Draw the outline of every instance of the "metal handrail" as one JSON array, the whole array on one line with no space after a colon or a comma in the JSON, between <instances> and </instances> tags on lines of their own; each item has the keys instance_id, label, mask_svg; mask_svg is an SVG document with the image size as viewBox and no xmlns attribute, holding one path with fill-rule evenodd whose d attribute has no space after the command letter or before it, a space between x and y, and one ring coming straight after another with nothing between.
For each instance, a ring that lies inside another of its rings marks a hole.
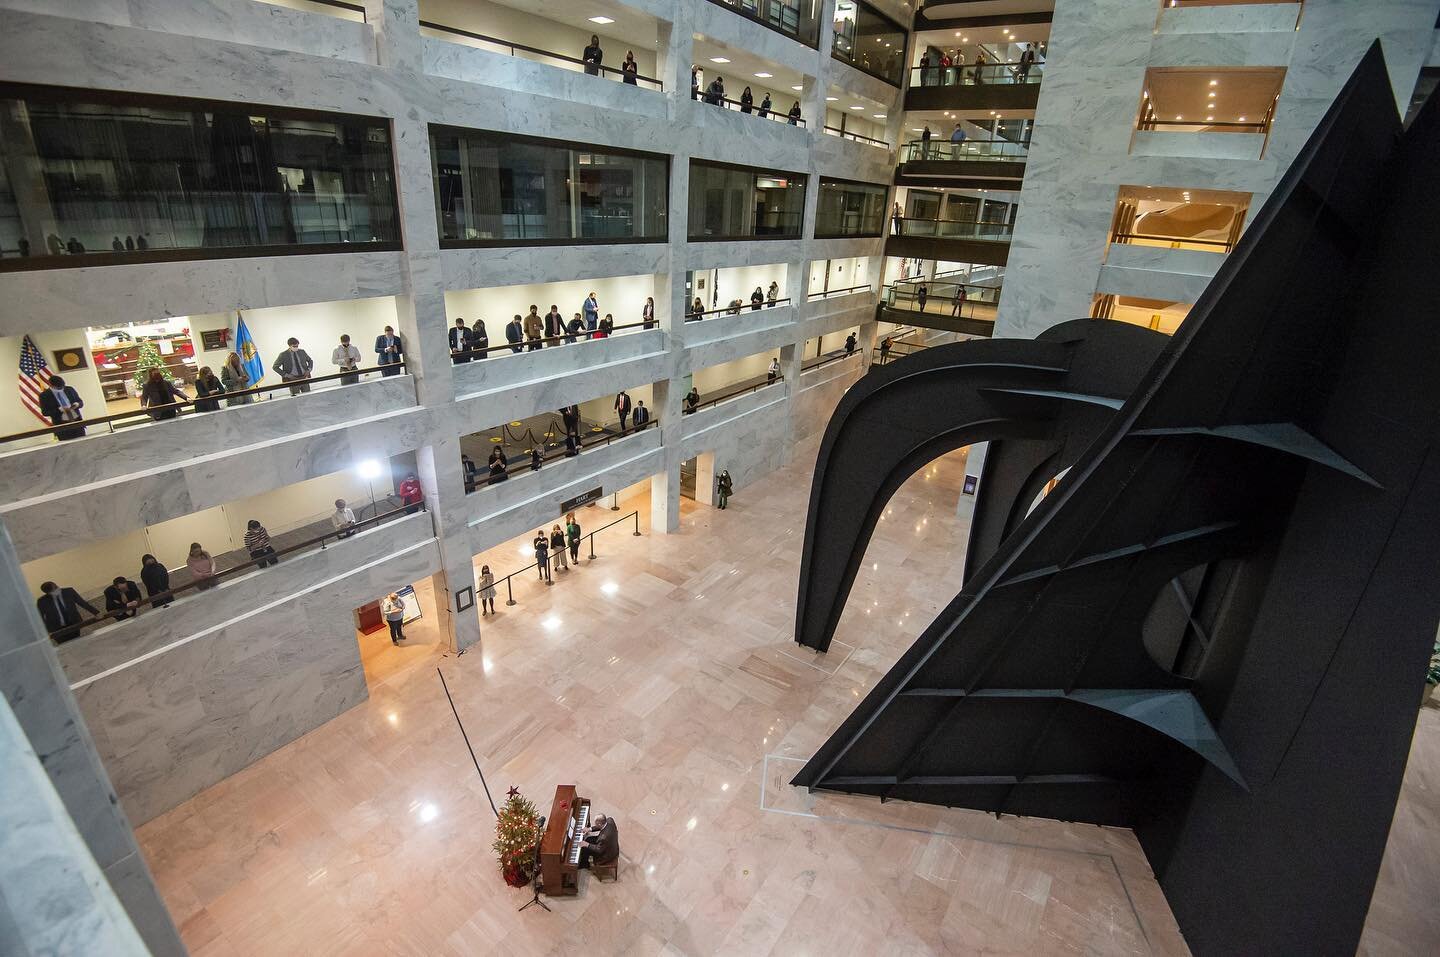
<instances>
[{"instance_id":1,"label":"metal handrail","mask_svg":"<svg viewBox=\"0 0 1440 957\"><path fill-rule=\"evenodd\" d=\"M842 137L878 146L882 148L889 149L889 144L883 140L858 134L838 127L827 126L823 128L825 132L833 133Z\"/></svg>"},{"instance_id":2,"label":"metal handrail","mask_svg":"<svg viewBox=\"0 0 1440 957\"><path fill-rule=\"evenodd\" d=\"M591 331L588 327L572 335L568 333L534 339L523 339L515 344L508 341L480 349L472 349L449 354L453 357L475 357L486 358L490 353L503 350L510 350L514 352L536 351L529 348L532 343L556 345L573 344L585 341L599 341L613 337L613 333L623 329L643 328L652 329L660 327L658 319L616 325L611 327L611 335L597 336L600 328Z\"/></svg>"},{"instance_id":3,"label":"metal handrail","mask_svg":"<svg viewBox=\"0 0 1440 957\"><path fill-rule=\"evenodd\" d=\"M900 163L919 161L942 161L957 162L983 160L1024 162L1028 156L1029 142L1020 142L997 138L955 141L933 138L928 142L922 139L910 140L901 144L906 153ZM969 147L980 145L998 145L1003 148L999 151L972 152ZM1005 152L1006 147L1013 152Z\"/></svg>"},{"instance_id":4,"label":"metal handrail","mask_svg":"<svg viewBox=\"0 0 1440 957\"><path fill-rule=\"evenodd\" d=\"M1170 243L1184 243L1220 247L1227 251L1233 248L1235 242L1231 240L1208 240L1170 236L1166 236L1128 232L1113 233L1110 241L1128 245L1130 240L1138 239L1151 240Z\"/></svg>"},{"instance_id":5,"label":"metal handrail","mask_svg":"<svg viewBox=\"0 0 1440 957\"><path fill-rule=\"evenodd\" d=\"M302 385L332 381L337 379L391 369L405 369L405 359L396 363L356 369L351 371L297 379L274 385L253 387L249 389L217 393L208 396L184 400L93 418L88 418L18 433L0 436L0 444L7 442L53 434L58 431L96 425L111 424L111 434L115 433L114 423L120 420L135 418L146 418L154 420L151 413L158 410L173 409L177 410L203 402L218 402L242 396L249 396L289 389Z\"/></svg>"},{"instance_id":6,"label":"metal handrail","mask_svg":"<svg viewBox=\"0 0 1440 957\"><path fill-rule=\"evenodd\" d=\"M802 362L802 374L812 371L834 362L851 358L862 354L862 350L858 347L852 352L845 352L823 357L806 365Z\"/></svg>"},{"instance_id":7,"label":"metal handrail","mask_svg":"<svg viewBox=\"0 0 1440 957\"><path fill-rule=\"evenodd\" d=\"M652 418L644 425L637 427L633 425L615 433L591 434L593 438L587 443L586 436L581 436L576 446L580 450L602 446L608 446L612 441L647 431L652 423L658 425L658 420ZM521 459L518 455L515 465L506 465L504 473L508 478L513 475L536 471L530 458ZM483 487L495 484L492 477L487 477L484 481L480 481L480 472L477 465L477 478L472 489L467 490L467 495ZM556 458L564 458L566 454L550 455L542 440L541 447L541 463ZM559 449L564 443L556 443L549 448Z\"/></svg>"},{"instance_id":8,"label":"metal handrail","mask_svg":"<svg viewBox=\"0 0 1440 957\"><path fill-rule=\"evenodd\" d=\"M342 530L335 530L275 551L258 559L254 558L201 579L197 579L169 590L145 596L140 602L141 606L148 605L155 611L154 601L162 599L172 600L182 593L199 589L203 582L207 590L221 579L233 577L241 572L301 550L319 544L323 551L328 540L346 538L365 528L380 524L397 515L417 511L429 511L424 501L410 505L406 505L355 523ZM113 609L97 616L52 632L50 636L53 641L59 642L78 635L84 629L109 620L122 620L137 616L141 610L139 606L131 611Z\"/></svg>"},{"instance_id":9,"label":"metal handrail","mask_svg":"<svg viewBox=\"0 0 1440 957\"><path fill-rule=\"evenodd\" d=\"M945 224L959 226L987 227L999 233L1013 234L1014 224L968 220L932 219L928 218L897 216L891 215L892 228L903 223L925 223L938 225ZM892 229L891 235L905 236L910 235L923 235L927 238L964 238L987 239L996 237L975 236L971 237L959 236L945 236L938 229L935 233L925 234L906 233L903 227Z\"/></svg>"},{"instance_id":10,"label":"metal handrail","mask_svg":"<svg viewBox=\"0 0 1440 957\"><path fill-rule=\"evenodd\" d=\"M869 291L873 289L872 285L866 284L843 289L827 290L817 293L809 293L807 299L814 300L827 298L833 295L840 295L865 290Z\"/></svg>"},{"instance_id":11,"label":"metal handrail","mask_svg":"<svg viewBox=\"0 0 1440 957\"><path fill-rule=\"evenodd\" d=\"M308 0L319 5L328 6L346 10L360 14L363 21L367 19L365 15L365 8L359 4L344 2L344 0Z\"/></svg>"},{"instance_id":12,"label":"metal handrail","mask_svg":"<svg viewBox=\"0 0 1440 957\"><path fill-rule=\"evenodd\" d=\"M761 389L784 382L783 370L775 379L756 383L724 393L712 399L707 400L696 406L696 412L728 400L752 393Z\"/></svg>"},{"instance_id":13,"label":"metal handrail","mask_svg":"<svg viewBox=\"0 0 1440 957\"><path fill-rule=\"evenodd\" d=\"M773 119L786 125L797 125L804 128L807 124L803 117L797 117L794 124L791 124L788 113L778 112L772 108L759 118L769 120ZM744 104L740 101L721 95L722 104L733 104L733 110L745 112ZM708 105L717 105L706 99L710 95L705 89L700 89L697 94L699 101ZM752 102L750 111L752 115L760 115L760 107ZM729 105L721 108L730 109Z\"/></svg>"},{"instance_id":14,"label":"metal handrail","mask_svg":"<svg viewBox=\"0 0 1440 957\"><path fill-rule=\"evenodd\" d=\"M634 519L634 527L633 536L638 537L642 535L639 529L638 510L611 522L583 536L581 540L589 539L589 559L594 561L594 536L609 528L626 521ZM507 589L507 607L516 605L511 584L513 577L529 570L537 568L540 562L536 561L522 568L507 574L504 578L494 582L490 587L498 586L503 580ZM554 585L553 577L547 576L545 582L547 586Z\"/></svg>"},{"instance_id":15,"label":"metal handrail","mask_svg":"<svg viewBox=\"0 0 1440 957\"><path fill-rule=\"evenodd\" d=\"M796 27L794 32L784 29L782 17L779 24L758 14L758 2L756 12L752 12L743 4L738 4L732 0L710 0L710 2L723 6L751 21L797 41L813 49L818 45L819 22L812 18L805 18L798 7L776 4L783 9L792 10L796 15L795 23ZM801 30L804 25L809 25L809 35L802 35Z\"/></svg>"},{"instance_id":16,"label":"metal handrail","mask_svg":"<svg viewBox=\"0 0 1440 957\"><path fill-rule=\"evenodd\" d=\"M739 315L746 312L761 311L772 306L777 306L791 303L790 297L778 298L772 302L768 299L758 307L753 302L746 300L737 312L732 311L735 307L729 306L704 311L699 313L687 312L683 320L686 323L700 321L708 316L731 315Z\"/></svg>"},{"instance_id":17,"label":"metal handrail","mask_svg":"<svg viewBox=\"0 0 1440 957\"><path fill-rule=\"evenodd\" d=\"M1149 131L1159 127L1167 126L1231 128L1240 130L1263 133L1267 131L1270 123L1264 121L1254 122L1230 122L1198 120L1194 121L1178 120L1166 121L1147 117L1137 124L1137 129L1143 131Z\"/></svg>"},{"instance_id":18,"label":"metal handrail","mask_svg":"<svg viewBox=\"0 0 1440 957\"><path fill-rule=\"evenodd\" d=\"M429 21L421 20L419 26L510 48L510 55L514 56L517 50L544 56L589 68L592 66L582 59L503 39ZM663 91L665 86L661 80L635 73L636 79L652 85L658 90ZM618 75L622 81L626 72L618 68L600 65L593 66L602 75L612 73Z\"/></svg>"},{"instance_id":19,"label":"metal handrail","mask_svg":"<svg viewBox=\"0 0 1440 957\"><path fill-rule=\"evenodd\" d=\"M947 67L936 63L912 67L909 72L912 88L925 88L959 86L1009 86L1037 84L1042 83L1044 60L1031 61L1023 76L1019 68L1022 64L1018 61L954 64ZM992 71L977 81L975 74L977 70Z\"/></svg>"}]
</instances>

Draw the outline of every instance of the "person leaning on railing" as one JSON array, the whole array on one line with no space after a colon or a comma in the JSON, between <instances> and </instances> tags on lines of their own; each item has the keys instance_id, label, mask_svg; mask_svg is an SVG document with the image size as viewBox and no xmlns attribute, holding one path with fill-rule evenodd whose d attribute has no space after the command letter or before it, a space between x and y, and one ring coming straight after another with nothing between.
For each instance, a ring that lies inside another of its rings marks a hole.
<instances>
[{"instance_id":1,"label":"person leaning on railing","mask_svg":"<svg viewBox=\"0 0 1440 957\"><path fill-rule=\"evenodd\" d=\"M393 327L386 325L381 335L377 336L374 348L378 358L378 364L382 366L382 376L393 376L400 372L399 365L404 352L402 340L395 333Z\"/></svg>"},{"instance_id":2,"label":"person leaning on railing","mask_svg":"<svg viewBox=\"0 0 1440 957\"><path fill-rule=\"evenodd\" d=\"M628 51L621 67L622 75L622 82L628 85L637 85L638 65L634 58L633 51Z\"/></svg>"},{"instance_id":3,"label":"person leaning on railing","mask_svg":"<svg viewBox=\"0 0 1440 957\"><path fill-rule=\"evenodd\" d=\"M585 74L592 76L599 76L603 59L603 52L600 46L598 35L592 35L589 45L585 47L582 56Z\"/></svg>"},{"instance_id":4,"label":"person leaning on railing","mask_svg":"<svg viewBox=\"0 0 1440 957\"><path fill-rule=\"evenodd\" d=\"M345 499L336 499L335 504L335 511L331 516L332 526L340 537L347 537L353 534L356 523L355 513L347 505Z\"/></svg>"},{"instance_id":5,"label":"person leaning on railing","mask_svg":"<svg viewBox=\"0 0 1440 957\"><path fill-rule=\"evenodd\" d=\"M273 370L281 376L282 382L293 383L290 390L292 395L298 395L311 390L307 380L312 374L314 362L307 352L299 347L299 340L291 336L287 341L287 349L281 352L272 366Z\"/></svg>"},{"instance_id":6,"label":"person leaning on railing","mask_svg":"<svg viewBox=\"0 0 1440 957\"><path fill-rule=\"evenodd\" d=\"M693 414L698 408L700 400L698 389L692 386L690 391L684 398L684 407L681 414Z\"/></svg>"},{"instance_id":7,"label":"person leaning on railing","mask_svg":"<svg viewBox=\"0 0 1440 957\"><path fill-rule=\"evenodd\" d=\"M180 411L172 404L178 401L184 401L188 399L184 392L177 387L172 379L167 379L161 369L153 368L149 372L149 376L140 393L140 403L142 407L150 409L150 416L157 421L175 418Z\"/></svg>"},{"instance_id":8,"label":"person leaning on railing","mask_svg":"<svg viewBox=\"0 0 1440 957\"><path fill-rule=\"evenodd\" d=\"M82 624L81 609L87 610L91 616L97 616L101 613L80 595L76 589L67 586L62 587L51 581L45 581L40 586L42 594L36 601L36 607L48 632L52 634ZM56 641L68 640L79 634L76 630Z\"/></svg>"},{"instance_id":9,"label":"person leaning on railing","mask_svg":"<svg viewBox=\"0 0 1440 957\"><path fill-rule=\"evenodd\" d=\"M249 389L251 385L249 375L244 366L240 356L237 352L232 351L228 356L220 372L220 378L223 390L228 393L232 393ZM254 400L254 395L230 396L226 401L227 407L248 404Z\"/></svg>"}]
</instances>

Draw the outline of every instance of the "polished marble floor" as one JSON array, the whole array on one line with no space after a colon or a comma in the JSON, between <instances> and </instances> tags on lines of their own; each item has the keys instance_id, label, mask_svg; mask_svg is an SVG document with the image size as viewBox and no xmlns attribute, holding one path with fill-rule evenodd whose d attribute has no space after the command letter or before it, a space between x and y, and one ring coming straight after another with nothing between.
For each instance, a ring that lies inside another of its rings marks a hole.
<instances>
[{"instance_id":1,"label":"polished marble floor","mask_svg":"<svg viewBox=\"0 0 1440 957\"><path fill-rule=\"evenodd\" d=\"M600 536L596 556L543 585L529 573L516 578L515 605L484 621L483 650L452 658L433 633L433 617L410 627L416 638L397 650L380 634L366 653L369 701L141 828L142 847L194 955L347 954L1185 954L1187 950L1137 844L1128 831L805 793L785 783L958 586L965 524L953 511L963 470L957 453L928 468L899 490L879 525L831 655L816 657L789 642L813 444L796 464L738 493L724 513L686 501L678 534L633 536L621 527ZM439 683L442 670L496 800L513 784L547 811L556 785L570 782L619 823L623 858L617 884L582 879L580 895L518 913L529 894L502 884L490 847L494 817ZM515 541L476 558L502 575L529 562L528 541ZM643 497L579 513L587 532L649 501Z\"/></svg>"}]
</instances>

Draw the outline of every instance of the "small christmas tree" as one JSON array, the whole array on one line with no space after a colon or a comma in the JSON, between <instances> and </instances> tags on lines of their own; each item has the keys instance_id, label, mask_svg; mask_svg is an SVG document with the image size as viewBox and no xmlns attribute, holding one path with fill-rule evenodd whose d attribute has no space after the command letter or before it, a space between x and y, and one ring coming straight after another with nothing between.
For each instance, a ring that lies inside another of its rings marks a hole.
<instances>
[{"instance_id":1,"label":"small christmas tree","mask_svg":"<svg viewBox=\"0 0 1440 957\"><path fill-rule=\"evenodd\" d=\"M535 848L541 837L536 806L520 794L517 788L510 787L506 801L499 813L496 825L496 838L492 845L496 853L506 884L517 887L526 886L533 875Z\"/></svg>"},{"instance_id":2,"label":"small christmas tree","mask_svg":"<svg viewBox=\"0 0 1440 957\"><path fill-rule=\"evenodd\" d=\"M173 378L167 369L164 361L153 344L149 342L140 342L139 347L136 370L134 378L137 388L143 389L149 378L151 369L159 369L163 379L169 380Z\"/></svg>"}]
</instances>

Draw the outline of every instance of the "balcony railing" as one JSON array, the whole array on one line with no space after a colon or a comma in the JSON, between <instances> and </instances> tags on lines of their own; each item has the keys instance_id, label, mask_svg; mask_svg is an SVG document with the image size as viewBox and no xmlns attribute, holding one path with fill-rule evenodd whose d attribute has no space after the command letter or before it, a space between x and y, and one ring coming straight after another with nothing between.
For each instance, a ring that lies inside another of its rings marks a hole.
<instances>
[{"instance_id":1,"label":"balcony railing","mask_svg":"<svg viewBox=\"0 0 1440 957\"><path fill-rule=\"evenodd\" d=\"M762 311L762 306L757 305L748 300L736 300L729 305L714 309L698 311L688 311L683 319L684 323L697 322L709 318L715 318L728 315L740 315L745 312ZM781 305L788 305L791 301L789 297L765 301L763 308L769 308Z\"/></svg>"},{"instance_id":2,"label":"balcony railing","mask_svg":"<svg viewBox=\"0 0 1440 957\"><path fill-rule=\"evenodd\" d=\"M591 329L587 327L576 332L530 339L526 338L514 343L507 341L498 344L451 353L453 362L465 362L493 357L497 353L508 351L513 354L531 351L539 351L544 348L590 341L597 341L615 337L616 333L627 330L648 330L658 328L658 320L649 320L610 326L608 333L600 328ZM503 328L497 337L504 338ZM487 333L487 340L491 338Z\"/></svg>"},{"instance_id":3,"label":"balcony railing","mask_svg":"<svg viewBox=\"0 0 1440 957\"><path fill-rule=\"evenodd\" d=\"M942 274L930 279L917 278L897 281L886 286L884 292L885 304L888 308L914 310L961 318L975 318L974 309L976 305L995 306L1003 288L1000 284L972 283L947 278Z\"/></svg>"},{"instance_id":4,"label":"balcony railing","mask_svg":"<svg viewBox=\"0 0 1440 957\"><path fill-rule=\"evenodd\" d=\"M999 241L1010 241L1014 226L1008 223L923 219L903 217L892 217L892 235Z\"/></svg>"},{"instance_id":5,"label":"balcony railing","mask_svg":"<svg viewBox=\"0 0 1440 957\"><path fill-rule=\"evenodd\" d=\"M957 65L946 67L933 64L911 68L909 78L911 87L936 87L1040 84L1043 76L1043 62L1024 64L1017 62L1005 62L974 65Z\"/></svg>"},{"instance_id":6,"label":"balcony railing","mask_svg":"<svg viewBox=\"0 0 1440 957\"><path fill-rule=\"evenodd\" d=\"M506 465L503 472L504 478L479 470L463 475L466 494L506 481L511 477L542 470L544 463L573 456L568 451L564 440L554 441L555 436L564 435L563 424L557 432L554 420L541 439L532 438L532 448L539 447L541 465L537 467L532 456L515 455L515 463ZM652 419L640 427L633 426L616 432L591 433L588 437L581 433L576 436L575 455L585 450L608 446L613 442L645 431L652 426L659 427L658 420Z\"/></svg>"},{"instance_id":7,"label":"balcony railing","mask_svg":"<svg viewBox=\"0 0 1440 957\"><path fill-rule=\"evenodd\" d=\"M1001 161L1024 162L1028 154L1028 143L1000 139L955 141L931 139L908 141L902 145L901 162L933 161L952 162L983 161Z\"/></svg>"},{"instance_id":8,"label":"balcony railing","mask_svg":"<svg viewBox=\"0 0 1440 957\"><path fill-rule=\"evenodd\" d=\"M832 289L809 293L807 296L807 301L814 301L826 299L831 297L850 294L863 291L872 291L872 286L865 284L841 289Z\"/></svg>"},{"instance_id":9,"label":"balcony railing","mask_svg":"<svg viewBox=\"0 0 1440 957\"><path fill-rule=\"evenodd\" d=\"M1209 240L1186 237L1173 237L1160 235L1125 232L1112 234L1110 242L1118 244L1137 245L1176 249L1189 249L1203 251L1227 253L1233 249L1238 237L1226 240Z\"/></svg>"},{"instance_id":10,"label":"balcony railing","mask_svg":"<svg viewBox=\"0 0 1440 957\"><path fill-rule=\"evenodd\" d=\"M579 72L585 72L638 86L643 84L646 88L663 91L663 82L658 79L635 74L628 74L633 80L626 80L627 74L620 68L608 66L594 66L586 63L583 59L494 37L423 20L418 23L422 28L468 39L483 44L481 48L536 62L546 63Z\"/></svg>"},{"instance_id":11,"label":"balcony railing","mask_svg":"<svg viewBox=\"0 0 1440 957\"><path fill-rule=\"evenodd\" d=\"M697 92L696 98L702 102L747 115L752 115L764 120L772 120L783 124L803 127L807 125L803 117L797 117L792 121L786 112L778 112L773 108L762 111L758 103L753 103L748 106L738 100L722 96L716 97L702 89Z\"/></svg>"},{"instance_id":12,"label":"balcony railing","mask_svg":"<svg viewBox=\"0 0 1440 957\"><path fill-rule=\"evenodd\" d=\"M273 400L278 392L300 390L308 393L313 385L345 386L355 384L362 376L378 373L382 376L394 376L404 371L404 360L393 364L369 367L352 371L305 378L277 384L224 392L107 415L79 420L0 436L0 444L46 436L79 428L107 427L110 434L127 427L176 419L184 413L186 417L219 410L223 401L229 407L235 399L244 400L237 405L248 405L259 395Z\"/></svg>"},{"instance_id":13,"label":"balcony railing","mask_svg":"<svg viewBox=\"0 0 1440 957\"><path fill-rule=\"evenodd\" d=\"M824 126L824 132L833 135L889 150L889 144L884 140L859 134L838 127Z\"/></svg>"},{"instance_id":14,"label":"balcony railing","mask_svg":"<svg viewBox=\"0 0 1440 957\"><path fill-rule=\"evenodd\" d=\"M797 40L813 48L818 45L818 21L804 15L797 5L776 0L709 0L768 28Z\"/></svg>"},{"instance_id":15,"label":"balcony railing","mask_svg":"<svg viewBox=\"0 0 1440 957\"><path fill-rule=\"evenodd\" d=\"M341 0L294 0L285 4L276 4L312 12L323 13L341 19L350 20L356 22L366 22L365 10L362 5ZM312 7L329 8L324 10L311 11Z\"/></svg>"}]
</instances>

